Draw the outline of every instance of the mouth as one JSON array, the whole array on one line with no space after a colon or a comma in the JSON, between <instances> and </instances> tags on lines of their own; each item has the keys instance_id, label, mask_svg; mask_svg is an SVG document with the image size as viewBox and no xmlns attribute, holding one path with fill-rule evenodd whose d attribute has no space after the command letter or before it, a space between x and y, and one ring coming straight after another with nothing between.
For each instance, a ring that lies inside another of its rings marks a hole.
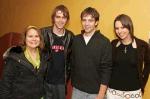
<instances>
[{"instance_id":1,"label":"mouth","mask_svg":"<svg viewBox=\"0 0 150 99\"><path fill-rule=\"evenodd\" d=\"M83 27L86 29L90 29L90 27Z\"/></svg>"},{"instance_id":2,"label":"mouth","mask_svg":"<svg viewBox=\"0 0 150 99\"><path fill-rule=\"evenodd\" d=\"M35 45L39 44L37 43L39 42L30 42L30 44Z\"/></svg>"},{"instance_id":3,"label":"mouth","mask_svg":"<svg viewBox=\"0 0 150 99\"><path fill-rule=\"evenodd\" d=\"M124 33L118 33L119 36L124 36Z\"/></svg>"}]
</instances>

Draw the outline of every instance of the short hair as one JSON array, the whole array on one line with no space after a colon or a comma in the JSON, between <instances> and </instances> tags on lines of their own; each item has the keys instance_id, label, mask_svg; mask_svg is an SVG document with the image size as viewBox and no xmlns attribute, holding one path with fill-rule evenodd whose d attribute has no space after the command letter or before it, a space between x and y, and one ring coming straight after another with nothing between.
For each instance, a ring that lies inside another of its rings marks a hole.
<instances>
[{"instance_id":1,"label":"short hair","mask_svg":"<svg viewBox=\"0 0 150 99\"><path fill-rule=\"evenodd\" d=\"M59 11L63 12L64 17L66 17L68 22L69 18L70 20L69 12L68 8L66 6L62 5L57 5L59 6L56 6L52 13L51 17L53 25L54 23L54 17L56 16L56 12Z\"/></svg>"},{"instance_id":2,"label":"short hair","mask_svg":"<svg viewBox=\"0 0 150 99\"><path fill-rule=\"evenodd\" d=\"M35 26L30 26L32 25L29 26L28 25L25 29L23 37L23 42L26 47L26 42L25 44L27 34L29 30L34 29L36 31L37 31L38 34L40 38L40 43L39 48L42 49L44 48L44 42L43 37L39 28Z\"/></svg>"},{"instance_id":3,"label":"short hair","mask_svg":"<svg viewBox=\"0 0 150 99\"><path fill-rule=\"evenodd\" d=\"M134 35L134 30L133 23L131 19L128 15L122 14L121 14L117 16L114 21L114 30L115 28L115 23L116 21L120 21L123 27L128 29L132 39L133 39Z\"/></svg>"},{"instance_id":4,"label":"short hair","mask_svg":"<svg viewBox=\"0 0 150 99\"><path fill-rule=\"evenodd\" d=\"M82 11L80 17L82 21L82 18L87 15L92 15L92 17L96 20L94 21L99 21L99 19L100 15L96 9L91 7L88 7Z\"/></svg>"}]
</instances>

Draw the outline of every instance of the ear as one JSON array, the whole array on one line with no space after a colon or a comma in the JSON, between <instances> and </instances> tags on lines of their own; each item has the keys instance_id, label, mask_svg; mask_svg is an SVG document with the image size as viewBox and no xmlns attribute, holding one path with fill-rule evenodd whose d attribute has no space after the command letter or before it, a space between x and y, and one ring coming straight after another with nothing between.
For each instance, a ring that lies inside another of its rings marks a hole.
<instances>
[{"instance_id":1,"label":"ear","mask_svg":"<svg viewBox=\"0 0 150 99\"><path fill-rule=\"evenodd\" d=\"M99 22L100 21L96 21L95 23L95 27L97 27Z\"/></svg>"}]
</instances>

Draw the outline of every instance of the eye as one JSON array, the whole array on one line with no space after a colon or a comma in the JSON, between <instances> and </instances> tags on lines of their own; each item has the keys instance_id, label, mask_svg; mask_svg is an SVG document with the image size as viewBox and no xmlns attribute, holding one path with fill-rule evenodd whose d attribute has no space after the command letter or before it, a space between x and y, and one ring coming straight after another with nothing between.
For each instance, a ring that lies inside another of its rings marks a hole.
<instances>
[{"instance_id":1,"label":"eye","mask_svg":"<svg viewBox=\"0 0 150 99\"><path fill-rule=\"evenodd\" d=\"M116 27L115 26L115 30L118 30L120 28Z\"/></svg>"},{"instance_id":2,"label":"eye","mask_svg":"<svg viewBox=\"0 0 150 99\"><path fill-rule=\"evenodd\" d=\"M124 27L121 27L121 29L124 29Z\"/></svg>"},{"instance_id":3,"label":"eye","mask_svg":"<svg viewBox=\"0 0 150 99\"><path fill-rule=\"evenodd\" d=\"M39 38L39 35L35 35L36 38Z\"/></svg>"},{"instance_id":4,"label":"eye","mask_svg":"<svg viewBox=\"0 0 150 99\"><path fill-rule=\"evenodd\" d=\"M30 35L27 35L27 37L32 38L34 36Z\"/></svg>"},{"instance_id":5,"label":"eye","mask_svg":"<svg viewBox=\"0 0 150 99\"><path fill-rule=\"evenodd\" d=\"M90 19L89 22L94 22L96 20Z\"/></svg>"},{"instance_id":6,"label":"eye","mask_svg":"<svg viewBox=\"0 0 150 99\"><path fill-rule=\"evenodd\" d=\"M55 18L60 18L60 16L55 16Z\"/></svg>"},{"instance_id":7,"label":"eye","mask_svg":"<svg viewBox=\"0 0 150 99\"><path fill-rule=\"evenodd\" d=\"M82 19L82 22L85 22L86 20L87 19Z\"/></svg>"},{"instance_id":8,"label":"eye","mask_svg":"<svg viewBox=\"0 0 150 99\"><path fill-rule=\"evenodd\" d=\"M61 17L64 19L67 19L67 17L65 16Z\"/></svg>"}]
</instances>

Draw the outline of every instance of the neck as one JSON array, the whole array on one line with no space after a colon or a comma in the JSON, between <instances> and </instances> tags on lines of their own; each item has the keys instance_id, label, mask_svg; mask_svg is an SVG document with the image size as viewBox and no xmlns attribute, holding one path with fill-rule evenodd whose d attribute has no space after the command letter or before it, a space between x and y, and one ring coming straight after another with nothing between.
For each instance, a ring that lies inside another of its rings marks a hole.
<instances>
[{"instance_id":1,"label":"neck","mask_svg":"<svg viewBox=\"0 0 150 99\"><path fill-rule=\"evenodd\" d=\"M86 32L85 31L84 36L88 37L92 36L95 32L96 30L95 29L91 32Z\"/></svg>"},{"instance_id":2,"label":"neck","mask_svg":"<svg viewBox=\"0 0 150 99\"><path fill-rule=\"evenodd\" d=\"M132 43L132 38L126 38L128 39L123 39L121 42L125 45L127 45L131 43Z\"/></svg>"},{"instance_id":3,"label":"neck","mask_svg":"<svg viewBox=\"0 0 150 99\"><path fill-rule=\"evenodd\" d=\"M32 48L26 47L26 48L30 54L36 54L37 50L37 48Z\"/></svg>"},{"instance_id":4,"label":"neck","mask_svg":"<svg viewBox=\"0 0 150 99\"><path fill-rule=\"evenodd\" d=\"M54 25L53 28L53 33L57 35L63 35L65 31L65 29L63 28L59 28Z\"/></svg>"}]
</instances>

